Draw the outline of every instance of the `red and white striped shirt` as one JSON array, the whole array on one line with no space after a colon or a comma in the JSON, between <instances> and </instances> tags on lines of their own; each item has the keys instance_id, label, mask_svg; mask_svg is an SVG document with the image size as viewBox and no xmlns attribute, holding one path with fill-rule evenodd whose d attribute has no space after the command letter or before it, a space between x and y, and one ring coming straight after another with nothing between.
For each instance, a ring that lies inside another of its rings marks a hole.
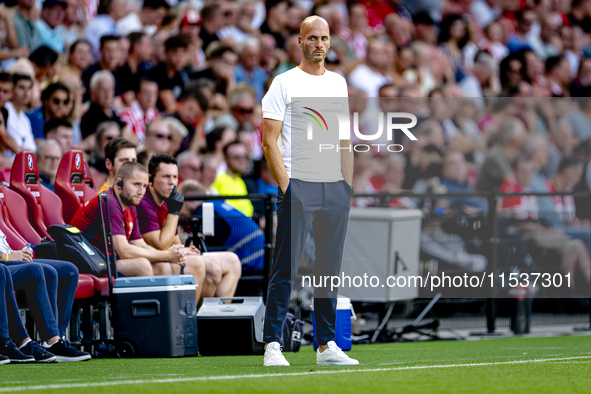
<instances>
[{"instance_id":1,"label":"red and white striped shirt","mask_svg":"<svg viewBox=\"0 0 591 394\"><path fill-rule=\"evenodd\" d=\"M133 101L130 107L125 108L121 113L120 116L121 121L125 123L136 135L140 146L144 146L145 136L145 131L146 125L159 116L153 108L149 108L145 114L137 101Z\"/></svg>"},{"instance_id":2,"label":"red and white striped shirt","mask_svg":"<svg viewBox=\"0 0 591 394\"><path fill-rule=\"evenodd\" d=\"M502 200L502 211L513 213L514 217L522 219L539 219L539 207L537 197L533 196L516 196L514 197L504 197ZM524 193L531 192L530 187L523 187L513 178L504 181L499 189L501 193Z\"/></svg>"}]
</instances>

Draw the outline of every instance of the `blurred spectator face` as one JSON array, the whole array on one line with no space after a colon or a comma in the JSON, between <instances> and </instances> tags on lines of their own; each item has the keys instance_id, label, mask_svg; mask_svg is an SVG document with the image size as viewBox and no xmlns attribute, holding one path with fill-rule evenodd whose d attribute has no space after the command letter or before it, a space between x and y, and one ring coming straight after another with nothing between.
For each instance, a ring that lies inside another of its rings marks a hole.
<instances>
[{"instance_id":1,"label":"blurred spectator face","mask_svg":"<svg viewBox=\"0 0 591 394\"><path fill-rule=\"evenodd\" d=\"M253 133L249 131L243 131L239 133L238 134L238 140L246 149L246 154L249 159L249 161L252 157L252 149L254 142L254 140Z\"/></svg>"},{"instance_id":2,"label":"blurred spectator face","mask_svg":"<svg viewBox=\"0 0 591 394\"><path fill-rule=\"evenodd\" d=\"M227 149L227 153L225 157L226 162L229 169L233 172L237 174L243 174L246 170L248 166L248 160L249 160L246 147L242 144L234 144Z\"/></svg>"},{"instance_id":3,"label":"blurred spectator face","mask_svg":"<svg viewBox=\"0 0 591 394\"><path fill-rule=\"evenodd\" d=\"M378 69L382 69L386 67L388 61L388 57L385 50L385 43L380 41L375 41L368 47L367 58L367 62L369 66Z\"/></svg>"},{"instance_id":4,"label":"blurred spectator face","mask_svg":"<svg viewBox=\"0 0 591 394\"><path fill-rule=\"evenodd\" d=\"M157 83L153 81L145 81L145 80L141 82L139 91L137 97L138 102L144 111L150 108L155 108L157 101L159 92Z\"/></svg>"},{"instance_id":5,"label":"blurred spectator face","mask_svg":"<svg viewBox=\"0 0 591 394\"><path fill-rule=\"evenodd\" d=\"M17 2L18 6L26 10L32 10L36 3L36 0L17 0Z\"/></svg>"},{"instance_id":6,"label":"blurred spectator face","mask_svg":"<svg viewBox=\"0 0 591 394\"><path fill-rule=\"evenodd\" d=\"M139 42L135 46L134 52L137 56L140 62L145 62L150 61L153 55L154 47L152 41L150 37L146 35L141 38Z\"/></svg>"},{"instance_id":7,"label":"blurred spectator face","mask_svg":"<svg viewBox=\"0 0 591 394\"><path fill-rule=\"evenodd\" d=\"M115 40L111 41L106 41L101 51L101 62L104 69L115 70L119 65L121 55L120 48L120 42Z\"/></svg>"},{"instance_id":8,"label":"blurred spectator face","mask_svg":"<svg viewBox=\"0 0 591 394\"><path fill-rule=\"evenodd\" d=\"M351 30L355 32L355 31L365 33L368 25L368 22L366 14L366 9L365 5L361 4L357 4L350 8L349 22L349 26Z\"/></svg>"},{"instance_id":9,"label":"blurred spectator face","mask_svg":"<svg viewBox=\"0 0 591 394\"><path fill-rule=\"evenodd\" d=\"M188 37L192 40L195 40L199 38L200 30L200 26L197 24L191 24L185 23L183 24L182 24L179 30L179 34L181 34Z\"/></svg>"},{"instance_id":10,"label":"blurred spectator face","mask_svg":"<svg viewBox=\"0 0 591 394\"><path fill-rule=\"evenodd\" d=\"M113 0L112 4L111 5L111 10L110 14L113 20L117 21L125 16L126 16L127 12L126 7L126 1L122 0Z\"/></svg>"},{"instance_id":11,"label":"blurred spectator face","mask_svg":"<svg viewBox=\"0 0 591 394\"><path fill-rule=\"evenodd\" d=\"M465 36L466 32L465 22L463 20L459 19L458 19L451 24L449 32L450 38L454 39L459 41L460 40Z\"/></svg>"},{"instance_id":12,"label":"blurred spectator face","mask_svg":"<svg viewBox=\"0 0 591 394\"><path fill-rule=\"evenodd\" d=\"M525 55L526 67L526 73L528 77L531 81L535 80L537 76L543 75L544 71L544 65L539 57L532 51L527 51Z\"/></svg>"},{"instance_id":13,"label":"blurred spectator face","mask_svg":"<svg viewBox=\"0 0 591 394\"><path fill-rule=\"evenodd\" d=\"M412 67L414 63L414 54L413 50L409 47L405 48L404 48L400 51L396 60L397 67L399 71L404 71Z\"/></svg>"},{"instance_id":14,"label":"blurred spectator face","mask_svg":"<svg viewBox=\"0 0 591 394\"><path fill-rule=\"evenodd\" d=\"M72 147L73 130L71 128L63 126L59 126L58 128L48 133L47 139L53 139L57 141L61 147L62 151L65 152L69 151Z\"/></svg>"},{"instance_id":15,"label":"blurred spectator face","mask_svg":"<svg viewBox=\"0 0 591 394\"><path fill-rule=\"evenodd\" d=\"M564 57L560 62L555 68L550 71L550 76L557 81L562 84L566 84L570 82L570 66L568 60Z\"/></svg>"},{"instance_id":16,"label":"blurred spectator face","mask_svg":"<svg viewBox=\"0 0 591 394\"><path fill-rule=\"evenodd\" d=\"M163 122L155 122L157 123L150 124L146 132L145 143L145 149L151 152L158 153L168 153L170 149L170 146L172 138L172 134L167 124Z\"/></svg>"},{"instance_id":17,"label":"blurred spectator face","mask_svg":"<svg viewBox=\"0 0 591 394\"><path fill-rule=\"evenodd\" d=\"M508 84L510 86L516 86L521 81L522 77L522 64L518 59L514 59L509 61L508 68L506 72Z\"/></svg>"},{"instance_id":18,"label":"blurred spectator face","mask_svg":"<svg viewBox=\"0 0 591 394\"><path fill-rule=\"evenodd\" d=\"M110 108L113 102L114 98L114 85L111 79L104 78L98 82L95 89L91 91L91 101L99 106L104 109Z\"/></svg>"},{"instance_id":19,"label":"blurred spectator face","mask_svg":"<svg viewBox=\"0 0 591 394\"><path fill-rule=\"evenodd\" d=\"M236 24L237 19L238 15L237 3L233 1L224 1L220 3L221 7L220 11L221 17L221 21L222 27L232 26Z\"/></svg>"},{"instance_id":20,"label":"blurred spectator face","mask_svg":"<svg viewBox=\"0 0 591 394\"><path fill-rule=\"evenodd\" d=\"M77 103L82 104L83 96L85 90L80 77L78 75L70 73L66 73L60 76L59 80L66 85L69 89L71 94L74 98L72 105L74 105L74 101Z\"/></svg>"},{"instance_id":21,"label":"blurred spectator face","mask_svg":"<svg viewBox=\"0 0 591 394\"><path fill-rule=\"evenodd\" d=\"M564 153L569 154L580 144L574 133L571 124L567 122L560 122L555 133L551 134L552 141L559 150Z\"/></svg>"},{"instance_id":22,"label":"blurred spectator face","mask_svg":"<svg viewBox=\"0 0 591 394\"><path fill-rule=\"evenodd\" d=\"M182 48L177 48L166 51L166 58L174 70L179 71L183 69L186 65L188 60L187 50Z\"/></svg>"},{"instance_id":23,"label":"blurred spectator face","mask_svg":"<svg viewBox=\"0 0 591 394\"><path fill-rule=\"evenodd\" d=\"M256 10L256 4L253 2L246 2L241 5L237 25L247 31L250 31L252 28L252 23Z\"/></svg>"},{"instance_id":24,"label":"blurred spectator face","mask_svg":"<svg viewBox=\"0 0 591 394\"><path fill-rule=\"evenodd\" d=\"M188 125L193 124L202 113L200 106L196 99L192 98L188 98L183 104L179 110L179 114L180 118L183 123Z\"/></svg>"},{"instance_id":25,"label":"blurred spectator face","mask_svg":"<svg viewBox=\"0 0 591 394\"><path fill-rule=\"evenodd\" d=\"M30 103L32 95L32 88L33 84L32 81L26 80L19 80L14 87L13 100L17 102L21 105L27 105Z\"/></svg>"},{"instance_id":26,"label":"blurred spectator face","mask_svg":"<svg viewBox=\"0 0 591 394\"><path fill-rule=\"evenodd\" d=\"M256 67L260 65L260 47L257 45L246 45L243 49L240 55L240 61L246 70L252 70Z\"/></svg>"},{"instance_id":27,"label":"blurred spectator face","mask_svg":"<svg viewBox=\"0 0 591 394\"><path fill-rule=\"evenodd\" d=\"M286 26L288 6L286 1L282 1L271 8L267 11L267 19L271 19L281 28Z\"/></svg>"},{"instance_id":28,"label":"blurred spectator face","mask_svg":"<svg viewBox=\"0 0 591 394\"><path fill-rule=\"evenodd\" d=\"M64 24L68 26L79 22L79 16L80 6L78 0L64 0L67 5L65 9Z\"/></svg>"},{"instance_id":29,"label":"blurred spectator face","mask_svg":"<svg viewBox=\"0 0 591 394\"><path fill-rule=\"evenodd\" d=\"M53 118L62 118L66 117L69 113L71 100L68 92L62 90L58 90L54 92L44 104L49 114Z\"/></svg>"},{"instance_id":30,"label":"blurred spectator face","mask_svg":"<svg viewBox=\"0 0 591 394\"><path fill-rule=\"evenodd\" d=\"M554 15L549 15L544 18L542 22L541 27L540 38L545 42L550 43L554 37L556 37L558 33L558 27L554 19Z\"/></svg>"},{"instance_id":31,"label":"blurred spectator face","mask_svg":"<svg viewBox=\"0 0 591 394\"><path fill-rule=\"evenodd\" d=\"M91 53L91 47L86 43L79 43L74 50L70 56L69 61L72 64L82 70L86 69L90 64L92 60Z\"/></svg>"},{"instance_id":32,"label":"blurred spectator face","mask_svg":"<svg viewBox=\"0 0 591 394\"><path fill-rule=\"evenodd\" d=\"M273 57L273 54L276 48L276 43L274 37L268 34L265 34L260 37L261 49L261 58L268 61L269 60Z\"/></svg>"},{"instance_id":33,"label":"blurred spectator face","mask_svg":"<svg viewBox=\"0 0 591 394\"><path fill-rule=\"evenodd\" d=\"M130 42L129 41L126 37L120 38L119 45L118 66L120 67L124 65L127 61L129 53Z\"/></svg>"},{"instance_id":34,"label":"blurred spectator face","mask_svg":"<svg viewBox=\"0 0 591 394\"><path fill-rule=\"evenodd\" d=\"M548 159L548 140L545 138L540 138L539 142L532 152L530 154L530 159L535 168L540 169L546 166Z\"/></svg>"},{"instance_id":35,"label":"blurred spectator face","mask_svg":"<svg viewBox=\"0 0 591 394\"><path fill-rule=\"evenodd\" d=\"M235 104L231 110L233 115L239 123L240 125L244 125L246 123L252 123L253 114L254 110L254 101L251 97L250 99L245 97L245 98Z\"/></svg>"},{"instance_id":36,"label":"blurred spectator face","mask_svg":"<svg viewBox=\"0 0 591 394\"><path fill-rule=\"evenodd\" d=\"M415 38L418 40L433 44L437 41L436 29L434 24L419 23L415 25Z\"/></svg>"},{"instance_id":37,"label":"blurred spectator face","mask_svg":"<svg viewBox=\"0 0 591 394\"><path fill-rule=\"evenodd\" d=\"M143 11L144 19L145 17L144 25L154 25L159 26L162 24L163 20L166 15L167 11L164 7L160 7L156 9L148 8L144 8Z\"/></svg>"},{"instance_id":38,"label":"blurred spectator face","mask_svg":"<svg viewBox=\"0 0 591 394\"><path fill-rule=\"evenodd\" d=\"M517 24L517 29L521 34L525 34L529 32L533 23L537 20L536 15L534 11L532 10L528 10L523 13L522 18Z\"/></svg>"},{"instance_id":39,"label":"blurred spectator face","mask_svg":"<svg viewBox=\"0 0 591 394\"><path fill-rule=\"evenodd\" d=\"M492 22L487 26L486 31L486 36L489 41L494 42L503 42L503 32L501 24L497 22Z\"/></svg>"},{"instance_id":40,"label":"blurred spectator face","mask_svg":"<svg viewBox=\"0 0 591 394\"><path fill-rule=\"evenodd\" d=\"M223 133L220 140L216 142L216 151L222 152L223 148L231 142L237 139L236 131L230 128L226 128Z\"/></svg>"},{"instance_id":41,"label":"blurred spectator face","mask_svg":"<svg viewBox=\"0 0 591 394\"><path fill-rule=\"evenodd\" d=\"M53 29L63 23L65 15L65 9L66 3L59 3L50 8L43 8L41 12L41 17L47 24L49 26Z\"/></svg>"},{"instance_id":42,"label":"blurred spectator face","mask_svg":"<svg viewBox=\"0 0 591 394\"><path fill-rule=\"evenodd\" d=\"M197 156L193 156L186 159L183 164L178 167L179 178L183 180L192 179L199 182L201 177L201 164L200 160Z\"/></svg>"},{"instance_id":43,"label":"blurred spectator face","mask_svg":"<svg viewBox=\"0 0 591 394\"><path fill-rule=\"evenodd\" d=\"M398 96L399 90L394 86L389 86L384 88L381 88L379 92L380 98L379 102L380 108L384 113L391 112L396 112L397 106L397 101L396 97Z\"/></svg>"},{"instance_id":44,"label":"blurred spectator face","mask_svg":"<svg viewBox=\"0 0 591 394\"><path fill-rule=\"evenodd\" d=\"M584 82L589 83L591 78L591 58L585 58L581 60L580 68L578 76L581 80L581 82L586 83Z\"/></svg>"},{"instance_id":45,"label":"blurred spectator face","mask_svg":"<svg viewBox=\"0 0 591 394\"><path fill-rule=\"evenodd\" d=\"M564 169L561 174L565 180L566 187L573 189L579 182L583 173L584 167L582 163L576 165L570 166Z\"/></svg>"},{"instance_id":46,"label":"blurred spectator face","mask_svg":"<svg viewBox=\"0 0 591 394\"><path fill-rule=\"evenodd\" d=\"M54 179L57 173L58 168L62 157L62 152L59 146L50 144L45 146L44 146L41 152L39 152L39 157L37 161L38 169L39 173L45 174L47 176L52 179Z\"/></svg>"},{"instance_id":47,"label":"blurred spectator face","mask_svg":"<svg viewBox=\"0 0 591 394\"><path fill-rule=\"evenodd\" d=\"M308 14L304 15L305 11L301 8L297 6L291 6L287 11L287 17L286 19L287 27L291 35L292 34L299 33L300 28L301 24L307 15Z\"/></svg>"},{"instance_id":48,"label":"blurred spectator face","mask_svg":"<svg viewBox=\"0 0 591 394\"><path fill-rule=\"evenodd\" d=\"M410 27L410 22L404 19L397 14L391 14L386 17L385 22L385 26L387 35L389 36L393 43L399 46L403 46L408 45L411 40Z\"/></svg>"},{"instance_id":49,"label":"blurred spectator face","mask_svg":"<svg viewBox=\"0 0 591 394\"><path fill-rule=\"evenodd\" d=\"M202 169L201 179L201 183L208 188L213 184L217 176L217 170L218 164L216 160L208 160L203 164Z\"/></svg>"},{"instance_id":50,"label":"blurred spectator face","mask_svg":"<svg viewBox=\"0 0 591 394\"><path fill-rule=\"evenodd\" d=\"M442 170L442 174L443 178L454 181L460 184L464 184L466 182L468 173L468 167L465 159L463 155L459 152L455 152L447 155L444 159Z\"/></svg>"},{"instance_id":51,"label":"blurred spectator face","mask_svg":"<svg viewBox=\"0 0 591 394\"><path fill-rule=\"evenodd\" d=\"M291 64L298 65L302 62L302 51L298 44L298 36L293 36L287 41L286 46L289 61Z\"/></svg>"},{"instance_id":52,"label":"blurred spectator face","mask_svg":"<svg viewBox=\"0 0 591 394\"><path fill-rule=\"evenodd\" d=\"M0 82L0 106L3 107L6 103L12 99L13 89L13 83L11 82Z\"/></svg>"},{"instance_id":53,"label":"blurred spectator face","mask_svg":"<svg viewBox=\"0 0 591 394\"><path fill-rule=\"evenodd\" d=\"M519 185L523 187L529 187L533 174L534 168L531 161L523 160L518 163L515 169L515 178Z\"/></svg>"},{"instance_id":54,"label":"blurred spectator face","mask_svg":"<svg viewBox=\"0 0 591 394\"><path fill-rule=\"evenodd\" d=\"M109 142L115 138L117 138L121 136L121 132L119 128L116 126L112 126L105 130L102 135L100 141L98 141L99 146L99 150L104 153L104 149L108 142ZM133 149L133 150L135 154L135 149Z\"/></svg>"},{"instance_id":55,"label":"blurred spectator face","mask_svg":"<svg viewBox=\"0 0 591 394\"><path fill-rule=\"evenodd\" d=\"M404 182L405 176L404 170L405 166L404 162L400 161L401 160L397 160L388 163L386 173L384 174L384 178L387 183L394 186L401 188Z\"/></svg>"}]
</instances>

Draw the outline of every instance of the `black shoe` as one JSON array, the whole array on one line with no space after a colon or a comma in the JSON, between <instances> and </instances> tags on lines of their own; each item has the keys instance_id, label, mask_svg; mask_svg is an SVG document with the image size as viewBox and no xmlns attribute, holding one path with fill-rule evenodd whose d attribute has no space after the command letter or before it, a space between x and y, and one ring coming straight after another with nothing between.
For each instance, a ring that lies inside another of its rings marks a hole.
<instances>
[{"instance_id":1,"label":"black shoe","mask_svg":"<svg viewBox=\"0 0 591 394\"><path fill-rule=\"evenodd\" d=\"M63 339L60 340L47 349L51 351L55 355L58 362L68 362L83 361L90 360L91 358L90 354L86 352L83 352L71 346L70 342Z\"/></svg>"},{"instance_id":2,"label":"black shoe","mask_svg":"<svg viewBox=\"0 0 591 394\"><path fill-rule=\"evenodd\" d=\"M7 364L11 363L10 362L10 359L8 357L1 355L0 356L0 365Z\"/></svg>"},{"instance_id":3,"label":"black shoe","mask_svg":"<svg viewBox=\"0 0 591 394\"><path fill-rule=\"evenodd\" d=\"M38 343L34 341L29 341L25 346L21 348L21 352L25 354L25 355L29 355L33 356L38 363L53 363L57 362L56 356L48 351Z\"/></svg>"},{"instance_id":4,"label":"black shoe","mask_svg":"<svg viewBox=\"0 0 591 394\"><path fill-rule=\"evenodd\" d=\"M11 363L26 363L35 362L35 358L32 356L23 354L16 346L11 339L4 339L0 344L0 354L9 358Z\"/></svg>"}]
</instances>

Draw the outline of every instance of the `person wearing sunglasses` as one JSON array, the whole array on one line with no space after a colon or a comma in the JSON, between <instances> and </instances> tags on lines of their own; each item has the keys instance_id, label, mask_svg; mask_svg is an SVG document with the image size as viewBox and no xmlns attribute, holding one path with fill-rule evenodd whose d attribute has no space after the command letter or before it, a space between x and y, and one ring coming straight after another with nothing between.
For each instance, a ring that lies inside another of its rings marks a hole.
<instances>
[{"instance_id":1,"label":"person wearing sunglasses","mask_svg":"<svg viewBox=\"0 0 591 394\"><path fill-rule=\"evenodd\" d=\"M154 120L147 126L145 138L144 150L153 154L169 153L172 138L172 131L168 123L163 118L159 118Z\"/></svg>"},{"instance_id":2,"label":"person wearing sunglasses","mask_svg":"<svg viewBox=\"0 0 591 394\"><path fill-rule=\"evenodd\" d=\"M67 117L72 109L71 101L72 97L67 86L61 82L51 83L42 93L41 96L42 106L28 113L27 112L35 140L38 143L45 139L43 130L46 122L52 119L59 118L63 118Z\"/></svg>"}]
</instances>

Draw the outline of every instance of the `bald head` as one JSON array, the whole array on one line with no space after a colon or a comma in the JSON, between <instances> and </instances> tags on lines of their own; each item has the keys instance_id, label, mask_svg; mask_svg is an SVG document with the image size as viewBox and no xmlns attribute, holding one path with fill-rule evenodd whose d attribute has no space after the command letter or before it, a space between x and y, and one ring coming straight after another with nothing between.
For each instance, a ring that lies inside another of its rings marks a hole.
<instances>
[{"instance_id":1,"label":"bald head","mask_svg":"<svg viewBox=\"0 0 591 394\"><path fill-rule=\"evenodd\" d=\"M323 18L315 15L305 18L300 27L300 37L305 38L309 31L316 28L321 29L326 29L327 35L330 35L328 22Z\"/></svg>"}]
</instances>

